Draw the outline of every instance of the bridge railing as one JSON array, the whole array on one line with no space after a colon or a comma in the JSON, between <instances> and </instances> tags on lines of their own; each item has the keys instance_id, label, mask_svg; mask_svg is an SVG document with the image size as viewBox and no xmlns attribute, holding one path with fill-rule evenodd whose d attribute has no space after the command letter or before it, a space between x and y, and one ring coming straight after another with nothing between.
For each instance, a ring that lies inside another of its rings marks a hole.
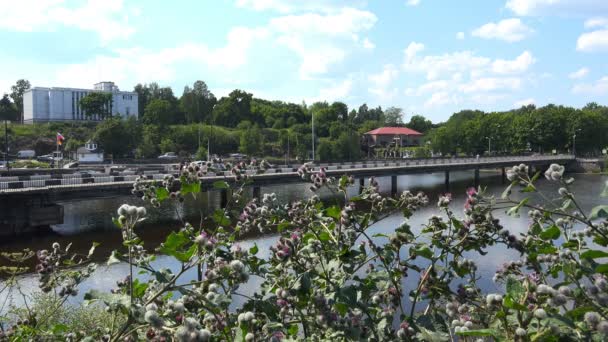
<instances>
[{"instance_id":1,"label":"bridge railing","mask_svg":"<svg viewBox=\"0 0 608 342\"><path fill-rule=\"evenodd\" d=\"M512 161L514 164L529 161L572 159L572 156L564 155L552 155L548 156L525 156L487 157L473 158L469 157L461 158L445 158L407 159L364 161L335 164L329 163L314 165L312 170L317 171L322 167L331 170L353 170L365 168L402 167L433 165L457 165L478 163L482 168L484 164L492 164L498 162ZM79 185L93 183L105 183L133 181L140 175L128 171L115 173L111 175L103 173L77 173L73 174L20 176L0 177L0 190L54 186ZM142 172L147 179L160 180L168 173L164 172L158 173ZM295 164L291 167L276 167L273 173L290 173L296 170ZM217 175L230 176L230 171L225 171ZM253 171L247 171L248 174L253 174Z\"/></svg>"}]
</instances>

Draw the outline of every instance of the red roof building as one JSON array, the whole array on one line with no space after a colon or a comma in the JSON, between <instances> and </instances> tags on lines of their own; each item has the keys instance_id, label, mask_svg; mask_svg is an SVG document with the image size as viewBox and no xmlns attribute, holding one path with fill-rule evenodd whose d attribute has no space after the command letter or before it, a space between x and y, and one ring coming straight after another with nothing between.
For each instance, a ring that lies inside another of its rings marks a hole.
<instances>
[{"instance_id":1,"label":"red roof building","mask_svg":"<svg viewBox=\"0 0 608 342\"><path fill-rule=\"evenodd\" d=\"M378 145L387 146L394 143L400 146L418 146L423 135L423 134L407 127L382 127L365 133L367 139L368 145Z\"/></svg>"}]
</instances>

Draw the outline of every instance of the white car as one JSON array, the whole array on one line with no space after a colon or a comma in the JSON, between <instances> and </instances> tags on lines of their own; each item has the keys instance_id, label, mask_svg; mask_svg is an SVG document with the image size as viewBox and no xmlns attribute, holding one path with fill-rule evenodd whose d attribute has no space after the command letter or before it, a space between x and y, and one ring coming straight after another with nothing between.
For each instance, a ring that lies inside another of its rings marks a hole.
<instances>
[{"instance_id":1,"label":"white car","mask_svg":"<svg viewBox=\"0 0 608 342\"><path fill-rule=\"evenodd\" d=\"M177 159L178 157L175 152L167 152L162 155L158 156L158 159Z\"/></svg>"}]
</instances>

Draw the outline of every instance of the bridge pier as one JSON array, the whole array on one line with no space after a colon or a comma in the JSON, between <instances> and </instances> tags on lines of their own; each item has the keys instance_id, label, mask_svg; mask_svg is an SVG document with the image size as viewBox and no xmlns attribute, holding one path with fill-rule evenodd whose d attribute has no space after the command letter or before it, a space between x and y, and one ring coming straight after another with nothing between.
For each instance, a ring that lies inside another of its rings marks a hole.
<instances>
[{"instance_id":1,"label":"bridge pier","mask_svg":"<svg viewBox=\"0 0 608 342\"><path fill-rule=\"evenodd\" d=\"M261 187L259 186L254 186L253 189L253 198L257 199L259 201L261 198Z\"/></svg>"},{"instance_id":2,"label":"bridge pier","mask_svg":"<svg viewBox=\"0 0 608 342\"><path fill-rule=\"evenodd\" d=\"M360 195L363 191L364 187L364 178L359 178L359 193Z\"/></svg>"},{"instance_id":3,"label":"bridge pier","mask_svg":"<svg viewBox=\"0 0 608 342\"><path fill-rule=\"evenodd\" d=\"M391 178L391 194L392 196L396 195L398 190L397 183L397 175L392 175Z\"/></svg>"},{"instance_id":4,"label":"bridge pier","mask_svg":"<svg viewBox=\"0 0 608 342\"><path fill-rule=\"evenodd\" d=\"M480 183L480 170L477 168L476 167L474 174L474 187L477 188L479 187Z\"/></svg>"},{"instance_id":5,"label":"bridge pier","mask_svg":"<svg viewBox=\"0 0 608 342\"><path fill-rule=\"evenodd\" d=\"M51 225L63 223L64 217L63 206L56 204L50 202L46 196L31 197L23 196L8 197L0 198L0 237L7 237L49 230Z\"/></svg>"},{"instance_id":6,"label":"bridge pier","mask_svg":"<svg viewBox=\"0 0 608 342\"><path fill-rule=\"evenodd\" d=\"M505 184L507 179L506 176L506 174L505 167L502 167L501 170L501 184Z\"/></svg>"},{"instance_id":7,"label":"bridge pier","mask_svg":"<svg viewBox=\"0 0 608 342\"><path fill-rule=\"evenodd\" d=\"M223 189L221 190L220 191L220 206L221 208L225 208L227 206L228 202L228 191L227 189Z\"/></svg>"},{"instance_id":8,"label":"bridge pier","mask_svg":"<svg viewBox=\"0 0 608 342\"><path fill-rule=\"evenodd\" d=\"M445 191L448 192L450 187L450 172L446 170L445 173Z\"/></svg>"}]
</instances>

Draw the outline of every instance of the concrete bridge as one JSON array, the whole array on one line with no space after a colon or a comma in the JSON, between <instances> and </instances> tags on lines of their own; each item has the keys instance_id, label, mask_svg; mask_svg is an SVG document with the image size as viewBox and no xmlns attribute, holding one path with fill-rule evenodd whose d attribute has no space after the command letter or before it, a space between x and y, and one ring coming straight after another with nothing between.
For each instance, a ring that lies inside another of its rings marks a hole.
<instances>
[{"instance_id":1,"label":"concrete bridge","mask_svg":"<svg viewBox=\"0 0 608 342\"><path fill-rule=\"evenodd\" d=\"M55 203L59 201L77 200L129 193L135 179L140 176L131 171L125 171L111 175L100 173L86 173L51 175L39 175L0 177L0 235L17 233L36 227L63 223L63 208ZM524 163L536 169L543 168L552 163L569 164L575 160L571 155L553 155L551 156L518 156L500 157L412 159L316 164L313 170L318 171L320 167L324 167L328 176L352 175L359 180L359 187L363 188L364 178L372 176L391 176L391 191L394 195L398 189L397 175L444 172L445 176L445 188L449 189L451 171L473 170L474 174L474 185L479 186L479 169L502 169L503 180L505 176L505 168ZM263 174L251 174L254 197L260 195L262 186L287 183L302 182L296 171L300 165L274 167ZM231 181L230 173L226 171L211 175L202 178L203 191L208 191L214 182L221 180ZM169 171L142 171L143 176L150 181L161 180ZM221 205L226 204L228 195L225 190L221 192Z\"/></svg>"}]
</instances>

